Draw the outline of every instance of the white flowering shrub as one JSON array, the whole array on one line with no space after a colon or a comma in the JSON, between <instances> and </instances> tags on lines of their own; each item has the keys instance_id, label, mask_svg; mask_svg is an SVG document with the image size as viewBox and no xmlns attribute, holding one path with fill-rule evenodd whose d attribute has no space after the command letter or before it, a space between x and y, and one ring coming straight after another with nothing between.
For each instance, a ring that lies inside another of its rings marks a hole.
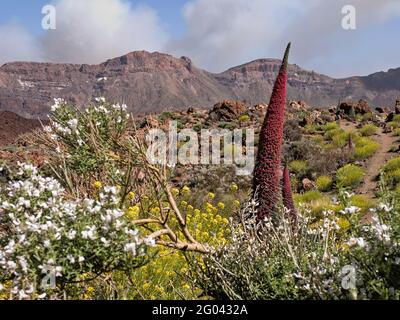
<instances>
[{"instance_id":1,"label":"white flowering shrub","mask_svg":"<svg viewBox=\"0 0 400 320\"><path fill-rule=\"evenodd\" d=\"M370 220L356 216L359 208L347 207L338 215L331 211L325 211L322 218L316 222L311 216L311 211L305 207L301 208L296 225L286 219L285 209L271 219L267 219L260 225L250 219L242 219L233 228L233 238L232 242L212 255L203 257L203 264L192 264L192 278L203 290L205 294L217 299L252 299L256 300L273 299L400 299L400 281L399 214L392 207L382 204L370 211ZM242 216L252 216L256 206L254 201L243 209Z\"/></svg>"},{"instance_id":2,"label":"white flowering shrub","mask_svg":"<svg viewBox=\"0 0 400 320\"><path fill-rule=\"evenodd\" d=\"M41 136L41 144L45 146L48 153L49 163L53 172L64 187L75 194L90 194L90 186L93 181L99 180L108 185L125 185L130 178L129 166L135 162L135 154L129 154L131 150L126 137L128 128L129 118L126 105L110 104L103 98L97 98L95 103L82 110L70 105L62 99L55 99L55 103L51 108L51 112L49 117L50 123L44 128L46 134Z\"/></svg>"},{"instance_id":3,"label":"white flowering shrub","mask_svg":"<svg viewBox=\"0 0 400 320\"><path fill-rule=\"evenodd\" d=\"M0 190L0 289L7 291L10 298L31 299L54 297L65 293L65 288L69 284L92 279L113 270L128 271L147 263L146 247L153 241L141 237L138 231L125 219L123 211L118 208L120 202L118 189L114 187L104 187L96 200L91 199L75 200L66 199L63 188L55 179L41 176L35 167L25 164L20 164L19 169L15 174L15 178Z\"/></svg>"}]
</instances>

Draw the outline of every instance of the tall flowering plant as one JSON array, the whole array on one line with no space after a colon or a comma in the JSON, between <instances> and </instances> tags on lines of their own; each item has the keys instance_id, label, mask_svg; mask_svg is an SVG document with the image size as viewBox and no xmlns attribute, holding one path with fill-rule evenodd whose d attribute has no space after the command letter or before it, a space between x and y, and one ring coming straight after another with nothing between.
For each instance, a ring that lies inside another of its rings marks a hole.
<instances>
[{"instance_id":1,"label":"tall flowering plant","mask_svg":"<svg viewBox=\"0 0 400 320\"><path fill-rule=\"evenodd\" d=\"M290 42L286 50L280 70L275 83L270 101L260 134L257 159L254 172L253 189L257 191L260 204L258 212L258 219L261 220L270 215L276 209L280 194L280 183L279 174L281 162L281 150L283 139L284 117L285 117L286 95L287 69L289 52L290 48Z\"/></svg>"}]
</instances>

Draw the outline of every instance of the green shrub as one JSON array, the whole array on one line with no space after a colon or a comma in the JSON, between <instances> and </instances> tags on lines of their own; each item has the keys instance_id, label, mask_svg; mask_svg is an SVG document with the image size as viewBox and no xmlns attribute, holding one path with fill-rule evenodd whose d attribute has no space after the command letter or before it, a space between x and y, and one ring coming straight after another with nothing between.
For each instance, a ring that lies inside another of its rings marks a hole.
<instances>
[{"instance_id":1,"label":"green shrub","mask_svg":"<svg viewBox=\"0 0 400 320\"><path fill-rule=\"evenodd\" d=\"M354 155L355 159L360 160L364 160L368 158L374 154L379 148L379 144L375 141L369 138L363 137L357 137L353 140L355 140L355 150Z\"/></svg>"},{"instance_id":2,"label":"green shrub","mask_svg":"<svg viewBox=\"0 0 400 320\"><path fill-rule=\"evenodd\" d=\"M323 194L315 190L311 190L301 194L294 194L294 199L296 203L310 203L314 201L321 200L324 196Z\"/></svg>"},{"instance_id":3,"label":"green shrub","mask_svg":"<svg viewBox=\"0 0 400 320\"><path fill-rule=\"evenodd\" d=\"M297 175L302 176L306 174L308 170L308 166L306 161L300 160L295 160L291 162L290 161L289 167L290 171L296 174Z\"/></svg>"},{"instance_id":4,"label":"green shrub","mask_svg":"<svg viewBox=\"0 0 400 320\"><path fill-rule=\"evenodd\" d=\"M400 136L400 128L396 128L393 132L395 136Z\"/></svg>"},{"instance_id":5,"label":"green shrub","mask_svg":"<svg viewBox=\"0 0 400 320\"><path fill-rule=\"evenodd\" d=\"M346 132L342 129L338 128L336 129L331 129L333 130L326 131L324 136L326 140L333 140L334 137L342 134Z\"/></svg>"},{"instance_id":6,"label":"green shrub","mask_svg":"<svg viewBox=\"0 0 400 320\"><path fill-rule=\"evenodd\" d=\"M400 123L400 114L398 114L394 116L393 121L397 123Z\"/></svg>"},{"instance_id":7,"label":"green shrub","mask_svg":"<svg viewBox=\"0 0 400 320\"><path fill-rule=\"evenodd\" d=\"M388 161L385 165L382 170L384 176L387 182L391 186L393 186L400 182L400 157L395 157Z\"/></svg>"},{"instance_id":8,"label":"green shrub","mask_svg":"<svg viewBox=\"0 0 400 320\"><path fill-rule=\"evenodd\" d=\"M326 132L329 131L333 130L340 129L339 125L335 122L331 122L326 124L322 126L321 125L321 129Z\"/></svg>"},{"instance_id":9,"label":"green shrub","mask_svg":"<svg viewBox=\"0 0 400 320\"><path fill-rule=\"evenodd\" d=\"M348 164L338 170L336 175L337 181L337 186L345 188L350 187L357 187L362 181L365 174L363 169L360 167L356 165L352 164Z\"/></svg>"},{"instance_id":10,"label":"green shrub","mask_svg":"<svg viewBox=\"0 0 400 320\"><path fill-rule=\"evenodd\" d=\"M350 202L351 205L360 208L362 212L365 212L372 208L376 207L377 204L375 200L368 197L369 196L363 195L355 195L351 197Z\"/></svg>"},{"instance_id":11,"label":"green shrub","mask_svg":"<svg viewBox=\"0 0 400 320\"><path fill-rule=\"evenodd\" d=\"M325 192L330 190L333 182L331 177L327 176L321 176L317 178L316 183L317 189L322 192Z\"/></svg>"},{"instance_id":12,"label":"green shrub","mask_svg":"<svg viewBox=\"0 0 400 320\"><path fill-rule=\"evenodd\" d=\"M400 128L399 127L399 123L394 121L390 121L392 122L388 122L386 125L386 127Z\"/></svg>"},{"instance_id":13,"label":"green shrub","mask_svg":"<svg viewBox=\"0 0 400 320\"><path fill-rule=\"evenodd\" d=\"M365 113L361 118L362 121L372 121L373 119L373 113L367 112L369 113Z\"/></svg>"},{"instance_id":14,"label":"green shrub","mask_svg":"<svg viewBox=\"0 0 400 320\"><path fill-rule=\"evenodd\" d=\"M219 128L231 130L235 128L234 124L233 124L229 122L220 122L218 126L219 126Z\"/></svg>"},{"instance_id":15,"label":"green shrub","mask_svg":"<svg viewBox=\"0 0 400 320\"><path fill-rule=\"evenodd\" d=\"M391 159L384 165L383 170L385 173L399 169L400 169L400 157L395 157Z\"/></svg>"},{"instance_id":16,"label":"green shrub","mask_svg":"<svg viewBox=\"0 0 400 320\"><path fill-rule=\"evenodd\" d=\"M378 127L373 124L367 124L363 126L359 131L360 132L362 136L366 137L371 136L377 133Z\"/></svg>"},{"instance_id":17,"label":"green shrub","mask_svg":"<svg viewBox=\"0 0 400 320\"><path fill-rule=\"evenodd\" d=\"M172 113L170 112L162 112L164 113L160 113L162 114L158 116L158 120L161 122L165 122L164 121L169 119L174 120L174 117Z\"/></svg>"},{"instance_id":18,"label":"green shrub","mask_svg":"<svg viewBox=\"0 0 400 320\"><path fill-rule=\"evenodd\" d=\"M250 116L246 114L242 114L244 115L240 116L239 121L242 122L246 122L250 120Z\"/></svg>"},{"instance_id":19,"label":"green shrub","mask_svg":"<svg viewBox=\"0 0 400 320\"><path fill-rule=\"evenodd\" d=\"M338 148L341 148L347 145L348 144L349 134L348 132L344 132L344 131L335 135L331 138L332 142L332 145Z\"/></svg>"}]
</instances>

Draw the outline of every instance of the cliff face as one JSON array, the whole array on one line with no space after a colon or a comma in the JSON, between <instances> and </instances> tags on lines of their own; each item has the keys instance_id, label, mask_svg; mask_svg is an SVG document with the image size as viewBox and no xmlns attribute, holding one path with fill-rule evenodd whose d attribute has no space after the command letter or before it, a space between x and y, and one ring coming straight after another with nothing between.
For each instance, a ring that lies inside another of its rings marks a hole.
<instances>
[{"instance_id":1,"label":"cliff face","mask_svg":"<svg viewBox=\"0 0 400 320\"><path fill-rule=\"evenodd\" d=\"M45 117L54 98L62 97L77 105L82 105L88 103L98 96L104 96L112 101L125 102L133 113L149 113L175 109L184 109L190 106L206 108L223 99L245 100L250 104L267 102L272 90L273 83L279 69L280 60L270 59L260 59L228 70L217 75L197 68L188 57L176 58L167 54L138 51L105 62L99 65L78 65L18 62L5 64L0 69L0 110L12 111L28 118ZM393 106L396 98L400 96L400 69L381 72L365 77L353 77L345 79L335 79L313 72L304 70L296 65L289 65L288 100L302 100L313 106L323 106L336 105L339 100L349 99L353 100L364 99L376 106Z\"/></svg>"}]
</instances>

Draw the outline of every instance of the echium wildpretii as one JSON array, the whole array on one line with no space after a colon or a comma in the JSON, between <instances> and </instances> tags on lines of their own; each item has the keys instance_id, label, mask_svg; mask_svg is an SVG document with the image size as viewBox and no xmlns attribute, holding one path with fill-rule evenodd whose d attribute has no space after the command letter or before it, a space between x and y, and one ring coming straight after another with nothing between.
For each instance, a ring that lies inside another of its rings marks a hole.
<instances>
[{"instance_id":1,"label":"echium wildpretii","mask_svg":"<svg viewBox=\"0 0 400 320\"><path fill-rule=\"evenodd\" d=\"M258 219L261 220L270 215L276 209L280 196L280 180L279 176L281 161L281 150L283 139L283 133L286 102L286 91L287 75L288 59L290 47L290 42L286 50L279 73L275 82L264 122L260 132L259 140L258 153L254 172L253 185L253 190L257 192L259 202Z\"/></svg>"},{"instance_id":2,"label":"echium wildpretii","mask_svg":"<svg viewBox=\"0 0 400 320\"><path fill-rule=\"evenodd\" d=\"M282 201L284 206L288 211L288 217L292 222L296 222L297 218L296 208L295 207L292 194L292 190L291 186L290 175L288 167L285 165L283 172L282 187Z\"/></svg>"}]
</instances>

